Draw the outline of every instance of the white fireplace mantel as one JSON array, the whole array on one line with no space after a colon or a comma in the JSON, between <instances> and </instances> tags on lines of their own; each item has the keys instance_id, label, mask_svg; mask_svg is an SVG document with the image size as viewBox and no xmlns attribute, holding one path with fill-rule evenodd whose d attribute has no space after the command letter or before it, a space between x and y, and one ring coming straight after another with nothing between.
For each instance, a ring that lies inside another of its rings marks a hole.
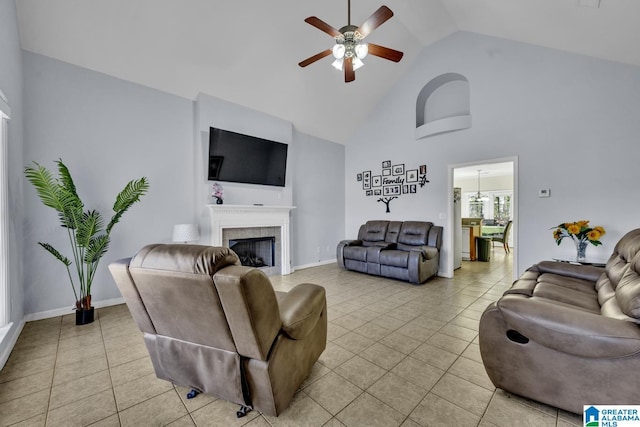
<instances>
[{"instance_id":1,"label":"white fireplace mantel","mask_svg":"<svg viewBox=\"0 0 640 427\"><path fill-rule=\"evenodd\" d=\"M223 246L223 230L231 228L276 227L280 227L281 253L281 274L291 274L290 241L290 211L296 207L292 206L238 205L210 204L206 206L209 208L211 225L211 244L214 246Z\"/></svg>"}]
</instances>

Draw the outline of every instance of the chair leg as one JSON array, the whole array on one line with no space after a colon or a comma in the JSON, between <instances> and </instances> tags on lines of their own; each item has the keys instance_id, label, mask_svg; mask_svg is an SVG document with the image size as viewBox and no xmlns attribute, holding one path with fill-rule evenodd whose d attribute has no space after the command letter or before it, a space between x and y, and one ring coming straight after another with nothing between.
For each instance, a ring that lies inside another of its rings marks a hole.
<instances>
[{"instance_id":1,"label":"chair leg","mask_svg":"<svg viewBox=\"0 0 640 427\"><path fill-rule=\"evenodd\" d=\"M504 245L505 253L510 253L510 249L506 240L503 244Z\"/></svg>"},{"instance_id":2,"label":"chair leg","mask_svg":"<svg viewBox=\"0 0 640 427\"><path fill-rule=\"evenodd\" d=\"M236 413L237 418L241 418L247 415L247 413L251 411L253 408L250 406L241 405L239 409Z\"/></svg>"}]
</instances>

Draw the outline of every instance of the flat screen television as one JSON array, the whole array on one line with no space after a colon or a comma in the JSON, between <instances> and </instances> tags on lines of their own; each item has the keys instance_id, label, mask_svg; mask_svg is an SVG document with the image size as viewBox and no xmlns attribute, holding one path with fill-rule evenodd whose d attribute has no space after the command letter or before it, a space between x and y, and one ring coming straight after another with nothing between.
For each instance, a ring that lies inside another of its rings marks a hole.
<instances>
[{"instance_id":1,"label":"flat screen television","mask_svg":"<svg viewBox=\"0 0 640 427\"><path fill-rule=\"evenodd\" d=\"M282 143L211 127L209 142L208 180L276 186L285 187L285 182L288 145Z\"/></svg>"}]
</instances>

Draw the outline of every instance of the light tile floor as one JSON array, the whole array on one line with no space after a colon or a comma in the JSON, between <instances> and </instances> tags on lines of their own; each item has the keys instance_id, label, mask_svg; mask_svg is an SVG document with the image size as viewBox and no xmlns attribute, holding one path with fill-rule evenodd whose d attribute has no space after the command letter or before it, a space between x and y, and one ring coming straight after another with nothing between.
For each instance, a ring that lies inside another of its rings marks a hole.
<instances>
[{"instance_id":1,"label":"light tile floor","mask_svg":"<svg viewBox=\"0 0 640 427\"><path fill-rule=\"evenodd\" d=\"M465 262L453 279L436 278L421 286L341 270L334 264L300 270L290 275L271 277L275 289L286 291L302 281L324 285L327 291L329 323L327 348L287 410L277 418L265 416L255 411L240 419L235 418L236 405L203 394L189 401L185 397L188 390L156 378L142 338L125 305L98 309L95 323L75 327L75 316L71 315L27 323L5 367L0 373L0 426L51 426L141 426L162 425L185 426L435 426L582 426L581 417L495 389L486 374L480 359L477 335L479 318L485 307L500 296L512 283L511 257L497 247L492 252L492 262Z\"/></svg>"}]
</instances>

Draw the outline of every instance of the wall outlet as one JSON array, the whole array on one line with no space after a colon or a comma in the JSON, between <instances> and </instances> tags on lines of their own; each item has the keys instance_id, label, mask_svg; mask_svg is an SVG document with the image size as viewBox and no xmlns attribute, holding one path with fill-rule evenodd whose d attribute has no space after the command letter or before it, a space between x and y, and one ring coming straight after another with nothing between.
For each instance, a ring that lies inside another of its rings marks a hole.
<instances>
[{"instance_id":1,"label":"wall outlet","mask_svg":"<svg viewBox=\"0 0 640 427\"><path fill-rule=\"evenodd\" d=\"M550 197L550 189L540 189L538 193L538 197L543 198Z\"/></svg>"}]
</instances>

